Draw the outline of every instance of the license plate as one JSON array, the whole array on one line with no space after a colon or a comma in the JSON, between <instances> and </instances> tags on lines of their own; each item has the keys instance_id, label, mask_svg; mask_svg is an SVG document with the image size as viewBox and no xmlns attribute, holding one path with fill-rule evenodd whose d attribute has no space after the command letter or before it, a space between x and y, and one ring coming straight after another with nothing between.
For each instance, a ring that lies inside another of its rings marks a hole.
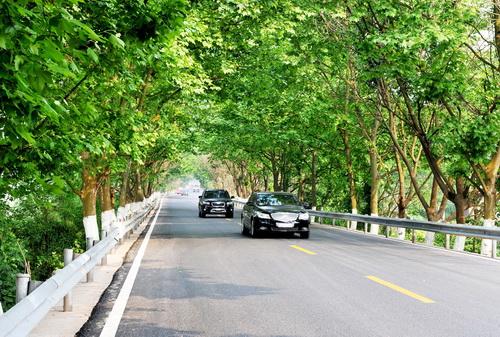
<instances>
[{"instance_id":1,"label":"license plate","mask_svg":"<svg viewBox=\"0 0 500 337\"><path fill-rule=\"evenodd\" d=\"M294 223L292 222L280 222L276 223L276 226L280 228L292 228L294 227Z\"/></svg>"}]
</instances>

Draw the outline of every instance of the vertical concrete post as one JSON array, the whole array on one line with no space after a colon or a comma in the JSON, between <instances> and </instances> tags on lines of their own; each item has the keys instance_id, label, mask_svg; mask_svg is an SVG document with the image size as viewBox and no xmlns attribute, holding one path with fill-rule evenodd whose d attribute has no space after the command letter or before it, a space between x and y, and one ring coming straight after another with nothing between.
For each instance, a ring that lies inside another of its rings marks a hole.
<instances>
[{"instance_id":1,"label":"vertical concrete post","mask_svg":"<svg viewBox=\"0 0 500 337\"><path fill-rule=\"evenodd\" d=\"M63 306L63 310L64 312L68 312L72 311L72 293L71 291L69 292L64 297ZM63 253L64 261L64 266L66 266L70 264L73 260L74 256L73 251L72 249L64 249Z\"/></svg>"},{"instance_id":2,"label":"vertical concrete post","mask_svg":"<svg viewBox=\"0 0 500 337\"><path fill-rule=\"evenodd\" d=\"M107 253L106 253L101 260L101 265L107 265ZM104 240L107 236L107 231L105 230L101 230L101 240Z\"/></svg>"},{"instance_id":3,"label":"vertical concrete post","mask_svg":"<svg viewBox=\"0 0 500 337\"><path fill-rule=\"evenodd\" d=\"M412 243L415 243L416 241L415 229L412 229Z\"/></svg>"},{"instance_id":4,"label":"vertical concrete post","mask_svg":"<svg viewBox=\"0 0 500 337\"><path fill-rule=\"evenodd\" d=\"M388 238L389 238L390 234L390 228L387 224L385 227L385 237Z\"/></svg>"},{"instance_id":5,"label":"vertical concrete post","mask_svg":"<svg viewBox=\"0 0 500 337\"><path fill-rule=\"evenodd\" d=\"M28 295L28 288L30 279L30 275L28 274L27 274L20 273L16 275L16 303L18 303Z\"/></svg>"},{"instance_id":6,"label":"vertical concrete post","mask_svg":"<svg viewBox=\"0 0 500 337\"><path fill-rule=\"evenodd\" d=\"M491 256L494 260L495 259L497 254L497 240L492 240L492 243Z\"/></svg>"},{"instance_id":7,"label":"vertical concrete post","mask_svg":"<svg viewBox=\"0 0 500 337\"><path fill-rule=\"evenodd\" d=\"M87 274L87 278L86 278L87 283L93 282L94 280L94 272L92 268ZM86 241L86 249L87 251L91 248L93 247L94 241L92 238L87 238Z\"/></svg>"},{"instance_id":8,"label":"vertical concrete post","mask_svg":"<svg viewBox=\"0 0 500 337\"><path fill-rule=\"evenodd\" d=\"M450 249L450 234L445 234L445 249Z\"/></svg>"}]
</instances>

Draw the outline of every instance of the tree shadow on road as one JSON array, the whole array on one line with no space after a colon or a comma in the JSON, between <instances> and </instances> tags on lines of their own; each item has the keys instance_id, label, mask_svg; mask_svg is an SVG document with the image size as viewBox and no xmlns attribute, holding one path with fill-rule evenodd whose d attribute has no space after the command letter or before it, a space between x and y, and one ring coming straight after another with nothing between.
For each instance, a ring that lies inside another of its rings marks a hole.
<instances>
[{"instance_id":1,"label":"tree shadow on road","mask_svg":"<svg viewBox=\"0 0 500 337\"><path fill-rule=\"evenodd\" d=\"M220 282L214 281L207 277L202 275L198 275L191 271L183 268L145 268L141 268L140 277L136 281L132 295L135 296L141 296L150 299L169 299L173 300L199 298L204 298L226 300L232 300L249 296L263 296L275 294L277 290L272 288Z\"/></svg>"}]
</instances>

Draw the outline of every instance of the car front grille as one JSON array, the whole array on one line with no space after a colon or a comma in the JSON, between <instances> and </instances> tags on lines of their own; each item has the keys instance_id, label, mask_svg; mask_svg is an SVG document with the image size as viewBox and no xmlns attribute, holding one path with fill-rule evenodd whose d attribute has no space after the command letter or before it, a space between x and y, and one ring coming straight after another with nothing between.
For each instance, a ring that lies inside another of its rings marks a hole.
<instances>
[{"instance_id":1,"label":"car front grille","mask_svg":"<svg viewBox=\"0 0 500 337\"><path fill-rule=\"evenodd\" d=\"M215 207L224 207L225 205L225 203L223 202L212 202L212 206Z\"/></svg>"},{"instance_id":2,"label":"car front grille","mask_svg":"<svg viewBox=\"0 0 500 337\"><path fill-rule=\"evenodd\" d=\"M296 220L297 220L298 215L296 213L284 212L275 212L277 213L272 213L271 216L275 221L282 222L293 222Z\"/></svg>"}]
</instances>

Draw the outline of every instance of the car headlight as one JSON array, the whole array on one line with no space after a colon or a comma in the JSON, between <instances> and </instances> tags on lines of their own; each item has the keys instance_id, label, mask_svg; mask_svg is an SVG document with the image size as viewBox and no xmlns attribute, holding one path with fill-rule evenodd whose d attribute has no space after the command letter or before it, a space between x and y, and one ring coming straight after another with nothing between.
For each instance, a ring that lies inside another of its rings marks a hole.
<instances>
[{"instance_id":1,"label":"car headlight","mask_svg":"<svg viewBox=\"0 0 500 337\"><path fill-rule=\"evenodd\" d=\"M298 217L299 220L305 220L305 221L309 220L310 217L308 213L307 212L305 213L300 213Z\"/></svg>"},{"instance_id":2,"label":"car headlight","mask_svg":"<svg viewBox=\"0 0 500 337\"><path fill-rule=\"evenodd\" d=\"M256 212L256 216L261 219L271 219L270 214L265 213L257 211Z\"/></svg>"},{"instance_id":3,"label":"car headlight","mask_svg":"<svg viewBox=\"0 0 500 337\"><path fill-rule=\"evenodd\" d=\"M206 201L203 201L203 205L210 205L210 202Z\"/></svg>"},{"instance_id":4,"label":"car headlight","mask_svg":"<svg viewBox=\"0 0 500 337\"><path fill-rule=\"evenodd\" d=\"M227 202L227 206L232 206L233 204L233 202L229 201L231 202Z\"/></svg>"}]
</instances>

